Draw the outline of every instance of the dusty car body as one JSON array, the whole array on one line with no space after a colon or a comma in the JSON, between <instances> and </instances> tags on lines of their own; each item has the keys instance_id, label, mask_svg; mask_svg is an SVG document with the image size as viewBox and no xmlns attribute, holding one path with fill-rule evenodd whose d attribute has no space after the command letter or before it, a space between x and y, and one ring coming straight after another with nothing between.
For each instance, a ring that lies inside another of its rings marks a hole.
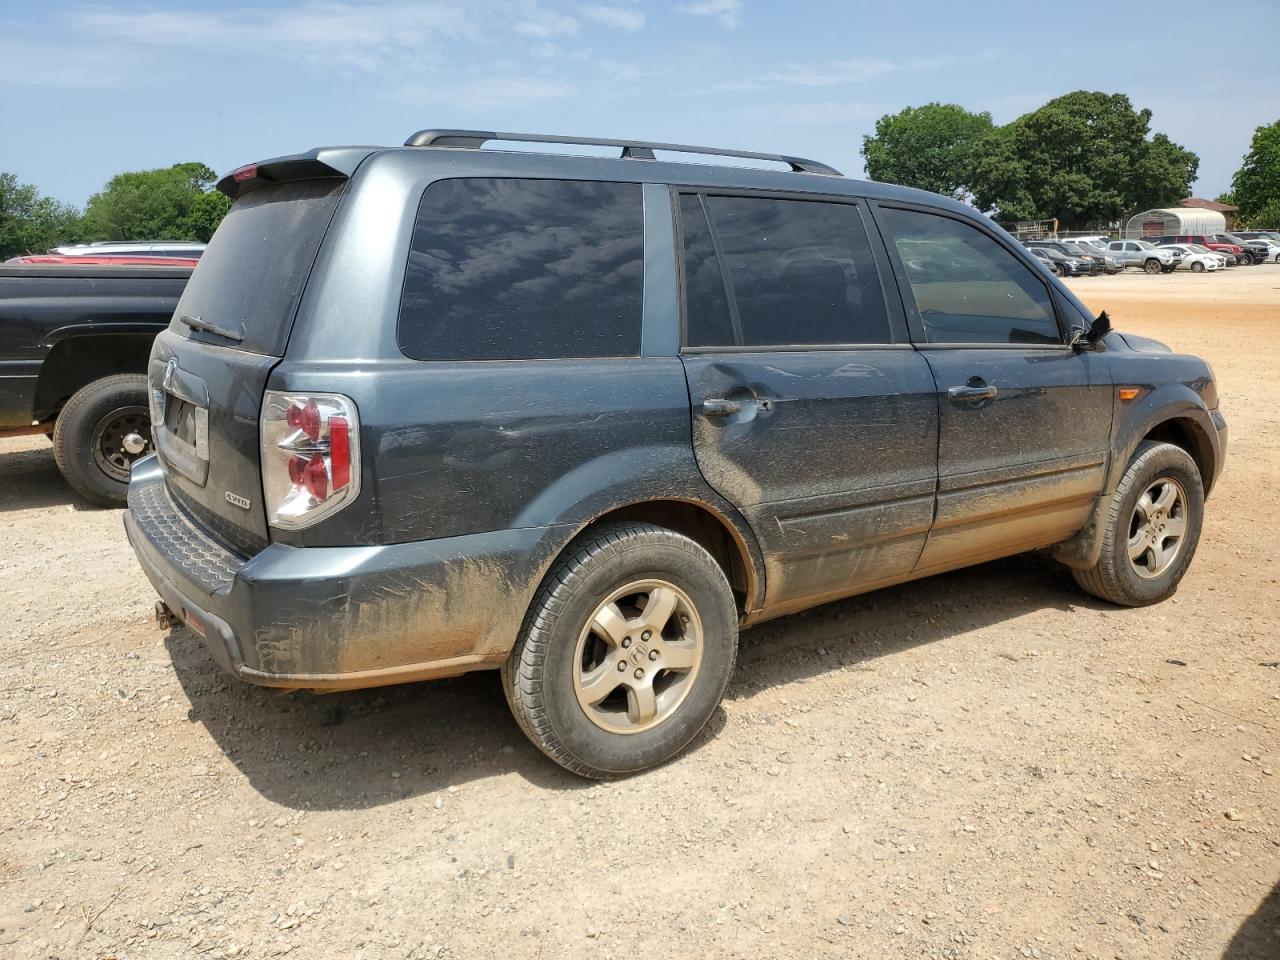
<instances>
[{"instance_id":1,"label":"dusty car body","mask_svg":"<svg viewBox=\"0 0 1280 960\"><path fill-rule=\"evenodd\" d=\"M1110 509L1136 468L1158 453L1194 511L1222 469L1227 432L1208 365L1153 342L1112 332L996 225L961 204L916 190L846 179L819 162L770 155L790 172L654 161L655 144L615 141L620 159L479 149L486 141L552 138L425 130L398 148L328 148L252 165L219 184L235 200L150 357L156 455L135 466L124 523L139 560L163 601L161 617L188 623L226 670L254 684L331 690L433 678L498 666L520 726L550 757L588 777L629 773L672 757L702 728L729 680L738 627L865 591L1031 549L1051 546L1091 590L1122 602L1151 602L1173 589L1195 547L1188 511L1178 563L1126 594L1095 578L1112 560ZM1158 508L1149 497L1140 530L1175 552Z\"/></svg>"}]
</instances>

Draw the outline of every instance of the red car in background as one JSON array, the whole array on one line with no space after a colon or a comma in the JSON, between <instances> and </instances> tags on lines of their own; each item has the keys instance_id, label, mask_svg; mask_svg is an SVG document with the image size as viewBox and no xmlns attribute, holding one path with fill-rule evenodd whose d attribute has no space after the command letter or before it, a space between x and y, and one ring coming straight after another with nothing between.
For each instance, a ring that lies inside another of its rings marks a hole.
<instances>
[{"instance_id":1,"label":"red car in background","mask_svg":"<svg viewBox=\"0 0 1280 960\"><path fill-rule=\"evenodd\" d=\"M199 258L116 255L75 255L44 254L15 257L4 262L9 265L38 264L42 265L57 264L82 266L95 265L163 266L195 267L199 263Z\"/></svg>"}]
</instances>

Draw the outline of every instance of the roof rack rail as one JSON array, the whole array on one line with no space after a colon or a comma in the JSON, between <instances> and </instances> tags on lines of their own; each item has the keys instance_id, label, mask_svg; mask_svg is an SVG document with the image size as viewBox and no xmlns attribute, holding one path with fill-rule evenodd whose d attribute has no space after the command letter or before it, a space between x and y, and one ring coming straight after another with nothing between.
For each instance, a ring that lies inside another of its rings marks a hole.
<instances>
[{"instance_id":1,"label":"roof rack rail","mask_svg":"<svg viewBox=\"0 0 1280 960\"><path fill-rule=\"evenodd\" d=\"M413 147L439 147L459 149L480 149L484 143L491 141L504 141L617 147L621 149L620 159L655 160L654 150L780 162L788 164L792 171L837 176L842 176L838 170L821 162L785 155L670 143L599 138L464 130L421 130L409 137L403 145Z\"/></svg>"}]
</instances>

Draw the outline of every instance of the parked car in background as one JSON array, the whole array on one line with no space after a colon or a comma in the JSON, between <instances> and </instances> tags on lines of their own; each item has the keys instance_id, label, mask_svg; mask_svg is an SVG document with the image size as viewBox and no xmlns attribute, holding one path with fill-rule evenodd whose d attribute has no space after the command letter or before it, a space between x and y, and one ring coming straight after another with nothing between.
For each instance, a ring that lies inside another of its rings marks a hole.
<instances>
[{"instance_id":1,"label":"parked car in background","mask_svg":"<svg viewBox=\"0 0 1280 960\"><path fill-rule=\"evenodd\" d=\"M1234 233L1228 232L1216 235L1220 239L1237 244L1243 247L1246 253L1250 258L1250 263L1260 263L1265 262L1268 256L1268 247L1262 239L1245 239Z\"/></svg>"},{"instance_id":2,"label":"parked car in background","mask_svg":"<svg viewBox=\"0 0 1280 960\"><path fill-rule=\"evenodd\" d=\"M1251 255L1238 243L1223 239L1218 235L1164 235L1149 239L1156 244L1197 244L1231 257L1231 264L1245 264L1254 262Z\"/></svg>"},{"instance_id":3,"label":"parked car in background","mask_svg":"<svg viewBox=\"0 0 1280 960\"><path fill-rule=\"evenodd\" d=\"M134 465L124 526L141 566L160 597L159 622L185 622L224 668L244 681L283 688L353 689L495 668L519 728L554 761L585 777L625 777L680 754L716 712L733 672L740 627L876 588L1043 547L1070 567L1083 590L1120 605L1150 605L1174 594L1196 551L1207 495L1223 467L1227 429L1210 365L1149 339L1113 332L1006 232L970 206L919 190L847 179L817 161L678 145L449 130L416 132L402 147L325 147L239 169L218 184L234 200L150 358L157 455ZM789 171L654 160L655 151L726 155L785 164ZM492 140L563 144L559 154L481 148ZM584 143L621 150L618 158L571 155Z\"/></svg>"},{"instance_id":4,"label":"parked car in background","mask_svg":"<svg viewBox=\"0 0 1280 960\"><path fill-rule=\"evenodd\" d=\"M1264 255L1264 262L1268 262L1275 263L1280 262L1280 240L1273 239L1265 237L1253 238L1267 245Z\"/></svg>"},{"instance_id":5,"label":"parked car in background","mask_svg":"<svg viewBox=\"0 0 1280 960\"><path fill-rule=\"evenodd\" d=\"M14 257L4 261L6 265L33 264L96 265L172 266L193 268L200 261L191 257L173 257L118 255L110 254L87 256L73 256L53 254Z\"/></svg>"},{"instance_id":6,"label":"parked car in background","mask_svg":"<svg viewBox=\"0 0 1280 960\"><path fill-rule=\"evenodd\" d=\"M1065 238L1073 243L1086 242L1103 247L1110 243L1112 238L1106 235L1087 235L1085 236L1071 237Z\"/></svg>"},{"instance_id":7,"label":"parked car in background","mask_svg":"<svg viewBox=\"0 0 1280 960\"><path fill-rule=\"evenodd\" d=\"M68 483L85 498L100 505L122 506L132 465L152 449L149 399L145 375L153 339L167 326L192 270L191 266L91 265L88 258L71 258L82 261L74 265L40 264L0 266L0 393L0 437L45 434L53 441L55 462Z\"/></svg>"},{"instance_id":8,"label":"parked car in background","mask_svg":"<svg viewBox=\"0 0 1280 960\"><path fill-rule=\"evenodd\" d=\"M207 244L191 241L100 241L95 243L66 245L54 248L48 253L69 256L99 256L108 254L147 257L178 257L198 259L204 252Z\"/></svg>"},{"instance_id":9,"label":"parked car in background","mask_svg":"<svg viewBox=\"0 0 1280 960\"><path fill-rule=\"evenodd\" d=\"M1183 244L1186 248L1198 254L1208 255L1217 259L1221 270L1233 265L1233 259L1230 255L1218 252L1199 244Z\"/></svg>"},{"instance_id":10,"label":"parked car in background","mask_svg":"<svg viewBox=\"0 0 1280 960\"><path fill-rule=\"evenodd\" d=\"M1149 274L1156 274L1173 271L1181 258L1171 250L1161 249L1148 240L1116 240L1108 243L1107 248L1108 252L1124 261L1125 265L1142 269Z\"/></svg>"},{"instance_id":11,"label":"parked car in background","mask_svg":"<svg viewBox=\"0 0 1280 960\"><path fill-rule=\"evenodd\" d=\"M1161 249L1169 249L1183 256L1176 268L1198 273L1213 272L1225 268L1225 260L1219 255L1206 250L1202 253L1194 250L1188 245L1167 244L1161 245Z\"/></svg>"},{"instance_id":12,"label":"parked car in background","mask_svg":"<svg viewBox=\"0 0 1280 960\"><path fill-rule=\"evenodd\" d=\"M1095 247L1074 241L1034 240L1025 243L1030 249L1040 248L1056 250L1066 256L1090 260L1095 268L1092 272L1112 274L1122 271L1125 265L1123 260Z\"/></svg>"},{"instance_id":13,"label":"parked car in background","mask_svg":"<svg viewBox=\"0 0 1280 960\"><path fill-rule=\"evenodd\" d=\"M1234 235L1247 239L1267 239L1280 242L1280 231L1267 231L1236 231Z\"/></svg>"},{"instance_id":14,"label":"parked car in background","mask_svg":"<svg viewBox=\"0 0 1280 960\"><path fill-rule=\"evenodd\" d=\"M1095 272L1095 265L1091 258L1075 256L1070 256L1053 247L1028 246L1030 253L1045 264L1052 273L1059 276L1077 276L1090 275Z\"/></svg>"}]
</instances>

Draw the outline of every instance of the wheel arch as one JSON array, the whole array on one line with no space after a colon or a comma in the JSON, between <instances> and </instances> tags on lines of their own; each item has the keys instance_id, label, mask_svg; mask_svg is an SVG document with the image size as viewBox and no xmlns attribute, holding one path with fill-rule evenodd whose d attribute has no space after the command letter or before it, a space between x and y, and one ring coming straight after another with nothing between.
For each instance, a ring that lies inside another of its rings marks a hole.
<instances>
[{"instance_id":1,"label":"wheel arch","mask_svg":"<svg viewBox=\"0 0 1280 960\"><path fill-rule=\"evenodd\" d=\"M145 374L155 331L151 329L146 331L70 334L57 338L41 366L33 407L35 420L46 421L55 417L69 398L82 388L100 379L117 374Z\"/></svg>"},{"instance_id":2,"label":"wheel arch","mask_svg":"<svg viewBox=\"0 0 1280 960\"><path fill-rule=\"evenodd\" d=\"M660 498L635 502L615 507L598 514L579 526L552 560L552 564L584 538L603 525L619 521L642 521L673 530L694 540L710 553L724 571L742 615L754 611L762 605L764 592L764 566L759 547L744 521L732 519L722 510L704 501L684 498Z\"/></svg>"},{"instance_id":3,"label":"wheel arch","mask_svg":"<svg viewBox=\"0 0 1280 960\"><path fill-rule=\"evenodd\" d=\"M1196 463L1207 495L1217 474L1216 452L1206 429L1194 418L1186 416L1173 416L1152 426L1138 441L1166 442L1184 449Z\"/></svg>"}]
</instances>

